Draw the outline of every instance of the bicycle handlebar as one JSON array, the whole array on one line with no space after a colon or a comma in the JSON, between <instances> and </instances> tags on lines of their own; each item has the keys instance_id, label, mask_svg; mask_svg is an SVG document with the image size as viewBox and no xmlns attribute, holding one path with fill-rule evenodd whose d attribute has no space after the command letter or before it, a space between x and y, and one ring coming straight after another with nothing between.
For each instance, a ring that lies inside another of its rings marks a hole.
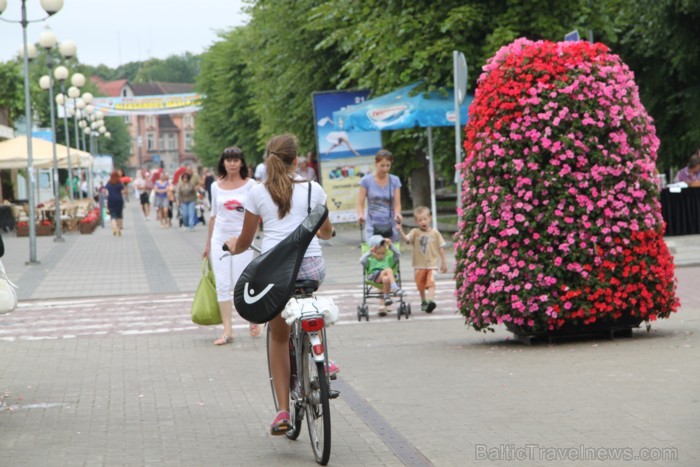
<instances>
[{"instance_id":1,"label":"bicycle handlebar","mask_svg":"<svg viewBox=\"0 0 700 467\"><path fill-rule=\"evenodd\" d=\"M261 253L261 249L254 244L251 244L249 248L258 253ZM226 252L230 252L230 251L227 244L225 243L223 243L222 248L222 250Z\"/></svg>"}]
</instances>

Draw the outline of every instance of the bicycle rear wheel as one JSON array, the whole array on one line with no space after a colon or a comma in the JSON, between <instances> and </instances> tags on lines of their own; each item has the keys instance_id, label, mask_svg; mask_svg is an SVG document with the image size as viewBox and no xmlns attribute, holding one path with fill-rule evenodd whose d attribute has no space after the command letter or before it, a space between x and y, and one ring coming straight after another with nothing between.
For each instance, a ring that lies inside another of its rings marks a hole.
<instances>
[{"instance_id":1,"label":"bicycle rear wheel","mask_svg":"<svg viewBox=\"0 0 700 467\"><path fill-rule=\"evenodd\" d=\"M303 380L306 397L306 416L310 439L316 461L321 465L326 465L329 461L331 449L331 427L328 380L326 375L325 362L315 362L308 334L304 334L302 359L303 369Z\"/></svg>"}]
</instances>

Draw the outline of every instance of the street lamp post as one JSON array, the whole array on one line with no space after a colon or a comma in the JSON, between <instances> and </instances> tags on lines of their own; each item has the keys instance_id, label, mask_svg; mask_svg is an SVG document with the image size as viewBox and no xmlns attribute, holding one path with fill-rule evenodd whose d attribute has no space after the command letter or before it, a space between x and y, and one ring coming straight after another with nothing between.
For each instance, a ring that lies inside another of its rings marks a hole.
<instances>
[{"instance_id":1,"label":"street lamp post","mask_svg":"<svg viewBox=\"0 0 700 467\"><path fill-rule=\"evenodd\" d=\"M27 27L30 22L44 21L46 17L39 20L28 20L26 12L26 0L21 0L21 20L17 21L8 20L1 18L3 21L11 23L19 23L23 30L23 62L25 105L25 116L27 132L27 152L28 156L27 165L27 174L29 213L29 228L30 256L27 264L38 264L36 244L36 228L35 224L36 216L36 210L33 186L35 182L35 177L33 163L32 138L31 132L32 126L31 115L32 117L29 82L29 62L31 50L28 46L27 35ZM48 15L47 18L57 13L63 7L63 0L40 0L41 5ZM0 15L5 11L7 4L7 0L0 0Z\"/></svg>"},{"instance_id":2,"label":"street lamp post","mask_svg":"<svg viewBox=\"0 0 700 467\"><path fill-rule=\"evenodd\" d=\"M71 78L71 82L72 86L68 89L68 96L73 99L74 134L75 138L75 145L79 150L80 144L78 130L78 124L77 124L79 112L81 112L85 105L81 98L79 100L80 93L80 89L85 83L85 77L80 73L74 73ZM82 176L82 163L79 172L79 180ZM83 197L83 191L81 188L79 191L81 199Z\"/></svg>"},{"instance_id":3,"label":"street lamp post","mask_svg":"<svg viewBox=\"0 0 700 467\"><path fill-rule=\"evenodd\" d=\"M63 114L65 139L67 158L68 180L69 199L72 201L74 200L72 181L72 164L70 152L70 135L68 125L68 120L66 103L65 88L64 84L69 74L67 68L63 66L58 66L54 72L54 77L61 82L61 93L56 96L56 104L63 106Z\"/></svg>"},{"instance_id":4,"label":"street lamp post","mask_svg":"<svg viewBox=\"0 0 700 467\"><path fill-rule=\"evenodd\" d=\"M90 103L94 97L89 93L84 93L82 96L83 101L87 104L84 109L84 114L85 120L83 120L84 125L83 128L83 145L87 148L85 140L85 136L88 136L90 144L89 152L90 152L94 158L97 155L93 148L89 121L94 117L95 108ZM94 189L93 170L89 171L88 189L89 195L91 199L94 199Z\"/></svg>"},{"instance_id":5,"label":"street lamp post","mask_svg":"<svg viewBox=\"0 0 700 467\"><path fill-rule=\"evenodd\" d=\"M39 83L43 90L48 88L49 92L50 110L50 119L53 138L53 155L55 210L55 233L54 242L63 242L60 208L60 182L57 157L55 115L53 89L53 61L50 52L57 42L55 36L51 30L47 28L40 34L39 43L47 52L47 67L49 68L48 81L43 76Z\"/></svg>"}]
</instances>

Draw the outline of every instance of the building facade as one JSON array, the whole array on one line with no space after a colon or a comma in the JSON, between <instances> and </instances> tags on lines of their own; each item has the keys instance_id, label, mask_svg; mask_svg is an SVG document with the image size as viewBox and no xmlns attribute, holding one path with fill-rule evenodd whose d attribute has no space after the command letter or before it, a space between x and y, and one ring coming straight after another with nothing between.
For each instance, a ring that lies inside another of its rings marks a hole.
<instances>
[{"instance_id":1,"label":"building facade","mask_svg":"<svg viewBox=\"0 0 700 467\"><path fill-rule=\"evenodd\" d=\"M193 153L195 121L196 112L191 113L176 113L164 115L134 115L111 118L123 118L131 137L131 148L127 171L133 174L140 167L158 168L162 167L170 174L187 162L197 166L199 162L197 156ZM174 94L194 93L194 85L186 83L173 83L157 82L138 84L133 84L125 80L109 82L93 78L96 85L107 97L123 97L160 96Z\"/></svg>"}]
</instances>

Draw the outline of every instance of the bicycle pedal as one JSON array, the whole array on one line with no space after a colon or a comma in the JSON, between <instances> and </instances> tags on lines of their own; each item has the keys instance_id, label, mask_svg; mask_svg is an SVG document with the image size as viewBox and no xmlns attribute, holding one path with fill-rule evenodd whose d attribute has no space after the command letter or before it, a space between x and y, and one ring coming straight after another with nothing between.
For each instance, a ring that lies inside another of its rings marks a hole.
<instances>
[{"instance_id":1,"label":"bicycle pedal","mask_svg":"<svg viewBox=\"0 0 700 467\"><path fill-rule=\"evenodd\" d=\"M340 391L336 390L330 390L329 393L329 399L335 399L339 397L340 393Z\"/></svg>"}]
</instances>

